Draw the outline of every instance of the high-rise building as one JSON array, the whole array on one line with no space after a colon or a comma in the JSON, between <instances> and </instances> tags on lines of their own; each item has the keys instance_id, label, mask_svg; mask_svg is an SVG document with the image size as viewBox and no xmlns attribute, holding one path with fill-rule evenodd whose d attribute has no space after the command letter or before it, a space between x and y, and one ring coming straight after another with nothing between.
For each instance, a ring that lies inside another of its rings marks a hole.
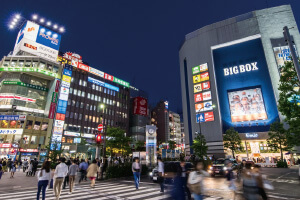
<instances>
[{"instance_id":1,"label":"high-rise building","mask_svg":"<svg viewBox=\"0 0 300 200\"><path fill-rule=\"evenodd\" d=\"M172 111L169 111L169 126L170 140L176 142L177 146L181 148L181 129L180 116L179 114Z\"/></svg>"},{"instance_id":2,"label":"high-rise building","mask_svg":"<svg viewBox=\"0 0 300 200\"><path fill-rule=\"evenodd\" d=\"M170 139L169 119L169 113L167 105L169 103L165 101L159 101L156 106L151 112L151 124L156 125L157 129L157 139L158 143L167 143Z\"/></svg>"},{"instance_id":3,"label":"high-rise building","mask_svg":"<svg viewBox=\"0 0 300 200\"><path fill-rule=\"evenodd\" d=\"M297 52L300 47L300 38L299 31L290 5L282 6L254 11L206 26L187 34L180 50L180 67L184 124L186 136L186 144L188 149L193 142L196 132L205 135L208 147L208 154L223 157L225 153L223 146L223 134L231 127L238 131L246 151L241 151L236 154L241 158L276 157L280 155L271 151L267 144L268 132L271 124L279 119L284 119L280 115L277 108L277 102L279 98L279 92L278 88L280 76L280 69L284 62L290 60L290 52L283 35L283 27L288 26Z\"/></svg>"}]
</instances>

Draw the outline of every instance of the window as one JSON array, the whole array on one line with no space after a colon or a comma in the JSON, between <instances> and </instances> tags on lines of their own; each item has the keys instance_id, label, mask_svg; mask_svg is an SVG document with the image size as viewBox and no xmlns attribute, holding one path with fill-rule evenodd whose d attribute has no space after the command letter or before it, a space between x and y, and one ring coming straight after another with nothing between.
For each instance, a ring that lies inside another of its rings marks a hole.
<instances>
[{"instance_id":1,"label":"window","mask_svg":"<svg viewBox=\"0 0 300 200\"><path fill-rule=\"evenodd\" d=\"M110 101L110 105L113 105L113 101L111 99Z\"/></svg>"},{"instance_id":2,"label":"window","mask_svg":"<svg viewBox=\"0 0 300 200\"><path fill-rule=\"evenodd\" d=\"M79 102L76 102L76 106L78 109L79 105Z\"/></svg>"},{"instance_id":3,"label":"window","mask_svg":"<svg viewBox=\"0 0 300 200\"><path fill-rule=\"evenodd\" d=\"M81 91L79 89L77 95L80 96L81 96Z\"/></svg>"},{"instance_id":4,"label":"window","mask_svg":"<svg viewBox=\"0 0 300 200\"><path fill-rule=\"evenodd\" d=\"M117 102L117 107L119 107L119 102Z\"/></svg>"},{"instance_id":5,"label":"window","mask_svg":"<svg viewBox=\"0 0 300 200\"><path fill-rule=\"evenodd\" d=\"M30 145L31 144L37 144L37 136L33 136L32 134L31 139Z\"/></svg>"},{"instance_id":6,"label":"window","mask_svg":"<svg viewBox=\"0 0 300 200\"><path fill-rule=\"evenodd\" d=\"M80 108L83 108L84 107L84 103L82 101L80 104Z\"/></svg>"},{"instance_id":7,"label":"window","mask_svg":"<svg viewBox=\"0 0 300 200\"><path fill-rule=\"evenodd\" d=\"M104 99L103 97L103 103L107 102L106 101L105 97Z\"/></svg>"},{"instance_id":8,"label":"window","mask_svg":"<svg viewBox=\"0 0 300 200\"><path fill-rule=\"evenodd\" d=\"M74 90L73 94L76 95L77 95L77 89L74 89Z\"/></svg>"},{"instance_id":9,"label":"window","mask_svg":"<svg viewBox=\"0 0 300 200\"><path fill-rule=\"evenodd\" d=\"M36 120L33 128L35 130L40 130L40 128L41 122L37 121Z\"/></svg>"},{"instance_id":10,"label":"window","mask_svg":"<svg viewBox=\"0 0 300 200\"><path fill-rule=\"evenodd\" d=\"M86 104L86 108L88 111L89 107L89 104Z\"/></svg>"},{"instance_id":11,"label":"window","mask_svg":"<svg viewBox=\"0 0 300 200\"><path fill-rule=\"evenodd\" d=\"M114 126L113 120L111 120L111 126Z\"/></svg>"},{"instance_id":12,"label":"window","mask_svg":"<svg viewBox=\"0 0 300 200\"><path fill-rule=\"evenodd\" d=\"M82 114L80 112L79 116L79 120L82 120Z\"/></svg>"},{"instance_id":13,"label":"window","mask_svg":"<svg viewBox=\"0 0 300 200\"><path fill-rule=\"evenodd\" d=\"M99 102L101 102L101 96L99 96L98 99Z\"/></svg>"},{"instance_id":14,"label":"window","mask_svg":"<svg viewBox=\"0 0 300 200\"><path fill-rule=\"evenodd\" d=\"M97 117L93 116L93 122L95 122L96 118Z\"/></svg>"},{"instance_id":15,"label":"window","mask_svg":"<svg viewBox=\"0 0 300 200\"><path fill-rule=\"evenodd\" d=\"M29 144L29 137L31 136L27 135L23 135L22 141L23 139L23 144Z\"/></svg>"},{"instance_id":16,"label":"window","mask_svg":"<svg viewBox=\"0 0 300 200\"><path fill-rule=\"evenodd\" d=\"M71 99L68 99L68 105L71 105Z\"/></svg>"},{"instance_id":17,"label":"window","mask_svg":"<svg viewBox=\"0 0 300 200\"><path fill-rule=\"evenodd\" d=\"M91 123L92 119L92 116L89 116L89 120Z\"/></svg>"},{"instance_id":18,"label":"window","mask_svg":"<svg viewBox=\"0 0 300 200\"><path fill-rule=\"evenodd\" d=\"M29 130L30 130L34 127L32 127L33 125L33 121L31 120L27 120L26 125L26 127L25 128Z\"/></svg>"},{"instance_id":19,"label":"window","mask_svg":"<svg viewBox=\"0 0 300 200\"><path fill-rule=\"evenodd\" d=\"M45 136L40 136L39 139L39 144L44 145L45 143Z\"/></svg>"},{"instance_id":20,"label":"window","mask_svg":"<svg viewBox=\"0 0 300 200\"><path fill-rule=\"evenodd\" d=\"M87 98L90 99L90 93L87 93Z\"/></svg>"},{"instance_id":21,"label":"window","mask_svg":"<svg viewBox=\"0 0 300 200\"><path fill-rule=\"evenodd\" d=\"M72 106L75 106L76 101L74 100L72 100Z\"/></svg>"},{"instance_id":22,"label":"window","mask_svg":"<svg viewBox=\"0 0 300 200\"><path fill-rule=\"evenodd\" d=\"M87 86L87 82L85 81L83 81L83 86Z\"/></svg>"},{"instance_id":23,"label":"window","mask_svg":"<svg viewBox=\"0 0 300 200\"><path fill-rule=\"evenodd\" d=\"M99 117L96 118L96 123L101 123L99 121Z\"/></svg>"},{"instance_id":24,"label":"window","mask_svg":"<svg viewBox=\"0 0 300 200\"><path fill-rule=\"evenodd\" d=\"M109 115L111 115L111 109L109 109Z\"/></svg>"},{"instance_id":25,"label":"window","mask_svg":"<svg viewBox=\"0 0 300 200\"><path fill-rule=\"evenodd\" d=\"M66 117L69 117L69 111L66 111Z\"/></svg>"},{"instance_id":26,"label":"window","mask_svg":"<svg viewBox=\"0 0 300 200\"><path fill-rule=\"evenodd\" d=\"M74 88L70 88L69 91L69 93L72 93L73 89Z\"/></svg>"},{"instance_id":27,"label":"window","mask_svg":"<svg viewBox=\"0 0 300 200\"><path fill-rule=\"evenodd\" d=\"M115 91L113 91L113 96L115 96Z\"/></svg>"},{"instance_id":28,"label":"window","mask_svg":"<svg viewBox=\"0 0 300 200\"><path fill-rule=\"evenodd\" d=\"M45 69L45 65L46 66L44 62L40 62L39 67L39 69Z\"/></svg>"},{"instance_id":29,"label":"window","mask_svg":"<svg viewBox=\"0 0 300 200\"><path fill-rule=\"evenodd\" d=\"M74 113L74 119L77 119L78 117L78 113Z\"/></svg>"},{"instance_id":30,"label":"window","mask_svg":"<svg viewBox=\"0 0 300 200\"><path fill-rule=\"evenodd\" d=\"M14 143L20 143L21 139L21 135L14 135Z\"/></svg>"},{"instance_id":31,"label":"window","mask_svg":"<svg viewBox=\"0 0 300 200\"><path fill-rule=\"evenodd\" d=\"M71 82L75 81L74 80L73 76L71 79Z\"/></svg>"},{"instance_id":32,"label":"window","mask_svg":"<svg viewBox=\"0 0 300 200\"><path fill-rule=\"evenodd\" d=\"M80 79L79 81L79 85L82 85L82 80Z\"/></svg>"},{"instance_id":33,"label":"window","mask_svg":"<svg viewBox=\"0 0 300 200\"><path fill-rule=\"evenodd\" d=\"M104 93L106 93L106 88L104 88Z\"/></svg>"},{"instance_id":34,"label":"window","mask_svg":"<svg viewBox=\"0 0 300 200\"><path fill-rule=\"evenodd\" d=\"M70 118L73 118L74 117L74 113L72 112L70 112Z\"/></svg>"},{"instance_id":35,"label":"window","mask_svg":"<svg viewBox=\"0 0 300 200\"><path fill-rule=\"evenodd\" d=\"M95 84L92 84L92 89L95 89Z\"/></svg>"},{"instance_id":36,"label":"window","mask_svg":"<svg viewBox=\"0 0 300 200\"><path fill-rule=\"evenodd\" d=\"M96 111L96 105L94 105L94 111Z\"/></svg>"},{"instance_id":37,"label":"window","mask_svg":"<svg viewBox=\"0 0 300 200\"><path fill-rule=\"evenodd\" d=\"M93 108L93 105L90 105L90 110L94 109Z\"/></svg>"},{"instance_id":38,"label":"window","mask_svg":"<svg viewBox=\"0 0 300 200\"><path fill-rule=\"evenodd\" d=\"M99 86L97 84L96 88L97 92L99 90Z\"/></svg>"},{"instance_id":39,"label":"window","mask_svg":"<svg viewBox=\"0 0 300 200\"><path fill-rule=\"evenodd\" d=\"M84 97L85 97L85 93L86 92L82 91L81 96Z\"/></svg>"},{"instance_id":40,"label":"window","mask_svg":"<svg viewBox=\"0 0 300 200\"><path fill-rule=\"evenodd\" d=\"M88 119L88 115L85 115L85 121L89 120Z\"/></svg>"},{"instance_id":41,"label":"window","mask_svg":"<svg viewBox=\"0 0 300 200\"><path fill-rule=\"evenodd\" d=\"M91 100L94 100L94 94L91 95Z\"/></svg>"}]
</instances>

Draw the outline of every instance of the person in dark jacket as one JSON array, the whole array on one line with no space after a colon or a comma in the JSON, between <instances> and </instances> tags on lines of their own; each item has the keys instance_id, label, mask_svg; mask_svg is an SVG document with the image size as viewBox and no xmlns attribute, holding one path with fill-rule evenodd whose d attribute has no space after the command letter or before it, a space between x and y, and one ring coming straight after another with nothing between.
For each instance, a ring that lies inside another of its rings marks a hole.
<instances>
[{"instance_id":1,"label":"person in dark jacket","mask_svg":"<svg viewBox=\"0 0 300 200\"><path fill-rule=\"evenodd\" d=\"M32 172L32 176L35 176L36 170L37 172L38 162L36 158L35 158L34 158Z\"/></svg>"},{"instance_id":2,"label":"person in dark jacket","mask_svg":"<svg viewBox=\"0 0 300 200\"><path fill-rule=\"evenodd\" d=\"M70 183L69 182L69 176L67 176L64 178L63 189L67 188L66 187L66 184ZM67 167L68 165L68 170L71 164L71 162L69 159L66 163Z\"/></svg>"}]
</instances>

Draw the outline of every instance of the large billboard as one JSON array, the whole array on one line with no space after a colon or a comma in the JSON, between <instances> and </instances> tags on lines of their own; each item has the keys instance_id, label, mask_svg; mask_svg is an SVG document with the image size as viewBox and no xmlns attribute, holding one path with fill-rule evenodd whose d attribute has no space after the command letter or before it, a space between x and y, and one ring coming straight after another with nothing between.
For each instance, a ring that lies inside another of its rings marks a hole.
<instances>
[{"instance_id":1,"label":"large billboard","mask_svg":"<svg viewBox=\"0 0 300 200\"><path fill-rule=\"evenodd\" d=\"M138 115L148 116L147 115L147 110L148 106L147 99L146 99L142 97L136 97L135 99L134 97L133 104L134 104L133 107L133 114Z\"/></svg>"},{"instance_id":2,"label":"large billboard","mask_svg":"<svg viewBox=\"0 0 300 200\"><path fill-rule=\"evenodd\" d=\"M278 119L278 112L274 94L268 69L262 44L260 38L250 40L228 45L224 45L218 48L213 48L213 55L220 108L222 120L223 128L224 133L228 128L233 127L241 133L263 131L268 131L271 123Z\"/></svg>"}]
</instances>

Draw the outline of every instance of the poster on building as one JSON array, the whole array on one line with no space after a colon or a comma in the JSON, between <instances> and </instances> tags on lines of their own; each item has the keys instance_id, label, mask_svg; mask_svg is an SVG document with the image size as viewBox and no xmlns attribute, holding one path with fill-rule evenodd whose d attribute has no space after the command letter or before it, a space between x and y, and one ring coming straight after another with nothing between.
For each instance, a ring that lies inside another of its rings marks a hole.
<instances>
[{"instance_id":1,"label":"poster on building","mask_svg":"<svg viewBox=\"0 0 300 200\"><path fill-rule=\"evenodd\" d=\"M212 112L208 112L204 113L205 122L214 121L214 113Z\"/></svg>"},{"instance_id":2,"label":"poster on building","mask_svg":"<svg viewBox=\"0 0 300 200\"><path fill-rule=\"evenodd\" d=\"M202 93L203 99L203 101L206 101L211 100L211 91L207 91Z\"/></svg>"},{"instance_id":3,"label":"poster on building","mask_svg":"<svg viewBox=\"0 0 300 200\"><path fill-rule=\"evenodd\" d=\"M194 76L193 77L193 83L197 83L201 82L201 80L200 75L196 75Z\"/></svg>"},{"instance_id":4,"label":"poster on building","mask_svg":"<svg viewBox=\"0 0 300 200\"><path fill-rule=\"evenodd\" d=\"M195 112L200 112L204 111L204 103L197 103L199 104L195 104Z\"/></svg>"},{"instance_id":5,"label":"poster on building","mask_svg":"<svg viewBox=\"0 0 300 200\"><path fill-rule=\"evenodd\" d=\"M197 94L195 94L194 97L195 102L199 102L203 101L203 94L201 93Z\"/></svg>"},{"instance_id":6,"label":"poster on building","mask_svg":"<svg viewBox=\"0 0 300 200\"><path fill-rule=\"evenodd\" d=\"M210 82L209 81L207 82L203 82L202 84L202 88L203 90L207 90L210 89Z\"/></svg>"},{"instance_id":7,"label":"poster on building","mask_svg":"<svg viewBox=\"0 0 300 200\"><path fill-rule=\"evenodd\" d=\"M214 110L213 109L212 101L209 101L207 102L202 103L204 104L204 111Z\"/></svg>"},{"instance_id":8,"label":"poster on building","mask_svg":"<svg viewBox=\"0 0 300 200\"><path fill-rule=\"evenodd\" d=\"M192 73L195 74L200 73L200 69L199 66L196 66L192 68Z\"/></svg>"},{"instance_id":9,"label":"poster on building","mask_svg":"<svg viewBox=\"0 0 300 200\"><path fill-rule=\"evenodd\" d=\"M201 82L206 81L210 80L209 79L209 74L210 73L206 72L201 74L200 75Z\"/></svg>"},{"instance_id":10,"label":"poster on building","mask_svg":"<svg viewBox=\"0 0 300 200\"><path fill-rule=\"evenodd\" d=\"M202 91L202 85L201 84L197 84L195 85L194 86L194 93L197 93Z\"/></svg>"},{"instance_id":11,"label":"poster on building","mask_svg":"<svg viewBox=\"0 0 300 200\"><path fill-rule=\"evenodd\" d=\"M264 103L262 92L260 88L255 88L251 89L241 90L236 91L228 92L228 97L232 122L254 121L255 120L265 120L268 118L267 115Z\"/></svg>"},{"instance_id":12,"label":"poster on building","mask_svg":"<svg viewBox=\"0 0 300 200\"><path fill-rule=\"evenodd\" d=\"M148 113L147 112L148 106L147 99L142 97L136 97L135 99L134 97L133 104L134 104L133 107L133 113L136 115L140 115L147 116Z\"/></svg>"},{"instance_id":13,"label":"poster on building","mask_svg":"<svg viewBox=\"0 0 300 200\"><path fill-rule=\"evenodd\" d=\"M204 72L208 70L208 66L206 62L205 64L201 64L200 67L200 72Z\"/></svg>"}]
</instances>

